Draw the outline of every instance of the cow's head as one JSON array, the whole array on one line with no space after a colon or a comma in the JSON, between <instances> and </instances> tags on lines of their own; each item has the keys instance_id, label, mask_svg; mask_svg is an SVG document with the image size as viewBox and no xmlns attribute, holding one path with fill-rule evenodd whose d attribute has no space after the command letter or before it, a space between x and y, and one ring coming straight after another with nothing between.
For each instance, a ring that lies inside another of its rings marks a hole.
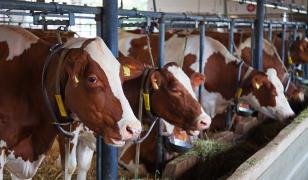
<instances>
[{"instance_id":1,"label":"cow's head","mask_svg":"<svg viewBox=\"0 0 308 180\"><path fill-rule=\"evenodd\" d=\"M134 138L140 134L141 130L141 124L134 115L132 110L122 90L120 72L120 64L114 57L105 44L100 38L88 39L79 38L70 40L63 46L69 50L64 60L64 69L67 74L67 82L65 86L65 103L70 110L77 115L82 122L92 130L98 134L103 135L105 142L112 145L119 146L124 145L125 141Z\"/></svg>"},{"instance_id":2,"label":"cow's head","mask_svg":"<svg viewBox=\"0 0 308 180\"><path fill-rule=\"evenodd\" d=\"M293 42L291 46L291 53L293 56L295 62L304 63L308 63L308 38L303 38L303 39Z\"/></svg>"},{"instance_id":3,"label":"cow's head","mask_svg":"<svg viewBox=\"0 0 308 180\"><path fill-rule=\"evenodd\" d=\"M264 39L263 42L263 54L262 58L263 62L263 68L266 69L273 68L276 70L278 77L281 81L282 82L285 89L286 89L285 94L293 108L293 105L298 106L302 106L302 105L304 101L304 91L303 89L298 87L292 82L288 82L289 80L289 75L284 64L283 64L281 59L277 52L276 48L268 41ZM248 38L240 45L238 51L237 49L237 54L248 64L250 64L251 58L251 47L250 49L251 43L251 38Z\"/></svg>"},{"instance_id":4,"label":"cow's head","mask_svg":"<svg viewBox=\"0 0 308 180\"><path fill-rule=\"evenodd\" d=\"M251 92L244 96L242 98L248 101L255 109L272 118L282 120L292 117L294 113L289 104L284 94L284 88L281 82L278 78L275 70L270 68L266 73L256 71L252 73L251 78L248 83L248 89L251 89Z\"/></svg>"},{"instance_id":5,"label":"cow's head","mask_svg":"<svg viewBox=\"0 0 308 180\"><path fill-rule=\"evenodd\" d=\"M211 122L211 118L205 113L201 105L196 98L195 94L192 87L192 84L197 85L202 82L199 76L195 76L190 80L186 74L182 70L179 66L174 63L169 63L160 70L153 71L150 75L150 79L153 89L151 97L151 105L154 113L159 116L163 118L174 125L182 128L190 133L197 130L202 130L206 129L210 126Z\"/></svg>"}]
</instances>

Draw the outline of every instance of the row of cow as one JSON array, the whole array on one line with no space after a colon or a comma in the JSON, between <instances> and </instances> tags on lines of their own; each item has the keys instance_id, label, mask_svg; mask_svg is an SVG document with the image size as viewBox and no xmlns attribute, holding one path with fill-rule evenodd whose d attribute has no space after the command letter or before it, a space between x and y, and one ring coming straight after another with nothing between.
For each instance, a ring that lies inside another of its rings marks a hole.
<instances>
[{"instance_id":1,"label":"row of cow","mask_svg":"<svg viewBox=\"0 0 308 180\"><path fill-rule=\"evenodd\" d=\"M174 125L185 130L189 135L196 135L201 131L210 127L211 122L224 122L227 106L236 99L245 102L258 111L272 118L282 120L292 117L294 113L287 100L297 105L304 102L303 89L288 81L288 75L279 59L274 46L265 40L263 61L265 72L260 72L249 66L250 39L240 42L237 53L246 63L228 52L223 43L207 36L205 40L202 74L198 73L199 67L199 36L194 34L185 34L178 32L166 34L165 59L166 64L160 69L151 68L150 51L156 64L158 55L158 35L154 34L150 37L151 48L149 52L147 37L143 34L119 31L119 64L101 39L72 38L67 41L59 52L53 55L51 64L47 71L48 95L58 116L63 119L65 115L75 119L72 132L76 135L71 139L60 138L62 161L65 168L65 178L70 179L78 164L78 179L85 179L89 168L95 147L95 135L102 135L105 142L117 146L123 146L126 141L134 139L139 136L142 130L140 121L134 116L138 114L139 98L139 92L142 87L142 77L146 77L149 89L148 100L149 107L144 107L143 111L149 111L156 116L163 118L166 122L166 129L170 133ZM51 54L50 49L54 44L42 34L35 35L28 31L18 27L0 25L0 32L0 81L1 85L0 92L0 178L2 178L4 166L10 171L15 179L28 179L34 176L54 140L59 133L53 127L53 120L45 104L41 84L41 76L46 58ZM149 137L141 145L140 161L144 163L145 167L140 166L142 171L151 170L151 165L155 164L155 158L148 155L149 149L155 149L154 139L157 132L153 131ZM119 158L121 164L130 170L134 170L134 145L129 144L122 152ZM298 52L293 53L307 61L307 47L308 41L303 40ZM202 84L201 105L197 100L194 89ZM60 94L56 94L56 86L60 87ZM59 72L59 85L55 76ZM143 122L149 122L149 118L145 116ZM65 148L66 143L70 144L70 148Z\"/></svg>"}]
</instances>

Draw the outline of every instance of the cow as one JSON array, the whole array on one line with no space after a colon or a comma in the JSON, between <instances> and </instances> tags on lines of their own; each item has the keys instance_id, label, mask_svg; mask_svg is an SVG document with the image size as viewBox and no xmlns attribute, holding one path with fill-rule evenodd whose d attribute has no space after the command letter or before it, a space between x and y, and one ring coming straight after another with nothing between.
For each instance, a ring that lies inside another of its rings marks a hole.
<instances>
[{"instance_id":1,"label":"cow","mask_svg":"<svg viewBox=\"0 0 308 180\"><path fill-rule=\"evenodd\" d=\"M305 89L302 87L293 83L290 78L291 78L288 71L280 57L276 49L273 44L272 44L268 41L264 39L263 40L263 57L262 55L263 63L263 68L265 71L270 68L274 68L277 72L278 77L284 86L284 91L287 98L293 110L297 113L298 113L304 108L305 104L305 97L304 93ZM251 64L251 38L248 38L242 42L238 47L236 51L237 56L244 60L247 64Z\"/></svg>"},{"instance_id":2,"label":"cow","mask_svg":"<svg viewBox=\"0 0 308 180\"><path fill-rule=\"evenodd\" d=\"M211 123L211 119L204 111L202 107L198 102L192 88L191 84L200 84L202 78L195 74L195 79L189 79L178 65L170 63L165 65L162 69L153 69L150 73L148 77L151 82L151 91L149 98L151 113L156 116L162 118L168 122L168 128L173 128L174 125L186 130L187 134L196 135L202 130L209 128ZM91 160L95 149L95 140L89 131L83 131L80 135L80 141L73 143L73 150L69 152L69 158L74 159L75 164L73 163L66 167L70 169L66 175L66 179L69 179L78 165L78 172L77 179L84 179L91 164ZM122 65L130 68L130 79L123 82L123 86L124 92L135 114L138 114L139 108L139 93L141 85L143 73L145 72L145 66L134 60L126 60L128 59L123 57L119 59ZM144 116L143 120L145 124L149 124L150 119L146 116L145 107L143 107L143 112ZM63 150L61 156L64 157ZM62 149L64 149L62 144Z\"/></svg>"},{"instance_id":3,"label":"cow","mask_svg":"<svg viewBox=\"0 0 308 180\"><path fill-rule=\"evenodd\" d=\"M292 41L288 40L285 40L285 57L284 62L287 64L285 65L298 64L304 64L308 63L308 39L307 37L303 37L303 38ZM278 52L281 56L282 50L282 40L277 34L273 39L273 43L277 49ZM289 54L288 52L289 50Z\"/></svg>"},{"instance_id":4,"label":"cow","mask_svg":"<svg viewBox=\"0 0 308 180\"><path fill-rule=\"evenodd\" d=\"M34 176L55 138L60 133L54 128L55 120L52 115L52 110L61 119L71 118L78 119L98 135L102 135L106 143L115 146L123 146L125 142L136 138L141 133L141 124L135 116L123 92L121 85L123 75L120 64L114 57L101 38L97 37L92 39L78 38L70 40L61 47L54 48L53 44L49 44L28 31L19 27L0 25L0 106L0 179L3 179L3 170L5 166L13 174L14 179L30 179ZM43 77L46 83L42 89L42 74L45 70L47 74ZM45 100L49 98L51 110L49 110ZM46 67L45 60L51 60L50 65ZM60 92L55 93L58 85ZM54 75L58 74L58 81ZM46 88L47 92L42 90Z\"/></svg>"},{"instance_id":5,"label":"cow","mask_svg":"<svg viewBox=\"0 0 308 180\"><path fill-rule=\"evenodd\" d=\"M275 47L270 42L263 38L263 57L262 55L263 69L266 70L272 68L276 70L278 77L284 86L285 88L285 94L293 110L298 113L304 108L306 103L305 100L304 91L305 91L303 87L294 83L290 80L290 76L288 71L282 61ZM243 60L248 64L252 64L251 61L251 40L250 33L244 32L242 33L235 33L234 43L235 47L235 55ZM222 43L227 48L229 41L229 33L213 32L207 32L206 34Z\"/></svg>"}]
</instances>

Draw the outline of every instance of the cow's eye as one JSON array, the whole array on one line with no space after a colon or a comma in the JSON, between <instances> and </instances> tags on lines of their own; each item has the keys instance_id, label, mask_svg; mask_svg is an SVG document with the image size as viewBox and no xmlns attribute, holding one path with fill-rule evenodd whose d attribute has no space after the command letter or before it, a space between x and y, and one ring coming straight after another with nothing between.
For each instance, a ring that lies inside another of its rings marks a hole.
<instances>
[{"instance_id":1,"label":"cow's eye","mask_svg":"<svg viewBox=\"0 0 308 180\"><path fill-rule=\"evenodd\" d=\"M97 80L96 76L89 76L88 79L88 81L92 83L96 83L97 81Z\"/></svg>"},{"instance_id":2,"label":"cow's eye","mask_svg":"<svg viewBox=\"0 0 308 180\"><path fill-rule=\"evenodd\" d=\"M182 93L180 89L176 88L172 88L171 91L172 93L177 95L180 96L182 95Z\"/></svg>"}]
</instances>

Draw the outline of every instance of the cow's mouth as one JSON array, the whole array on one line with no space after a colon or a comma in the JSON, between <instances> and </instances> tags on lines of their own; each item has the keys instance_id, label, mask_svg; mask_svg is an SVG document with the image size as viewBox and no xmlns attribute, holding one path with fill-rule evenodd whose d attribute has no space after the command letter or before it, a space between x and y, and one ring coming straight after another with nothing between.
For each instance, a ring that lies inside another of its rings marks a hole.
<instances>
[{"instance_id":1,"label":"cow's mouth","mask_svg":"<svg viewBox=\"0 0 308 180\"><path fill-rule=\"evenodd\" d=\"M115 147L121 147L125 145L125 141L113 139L111 138L109 142L106 144L108 144Z\"/></svg>"},{"instance_id":2,"label":"cow's mouth","mask_svg":"<svg viewBox=\"0 0 308 180\"><path fill-rule=\"evenodd\" d=\"M191 130L187 131L188 134L192 136L197 136L201 133L200 132L199 130Z\"/></svg>"}]
</instances>

